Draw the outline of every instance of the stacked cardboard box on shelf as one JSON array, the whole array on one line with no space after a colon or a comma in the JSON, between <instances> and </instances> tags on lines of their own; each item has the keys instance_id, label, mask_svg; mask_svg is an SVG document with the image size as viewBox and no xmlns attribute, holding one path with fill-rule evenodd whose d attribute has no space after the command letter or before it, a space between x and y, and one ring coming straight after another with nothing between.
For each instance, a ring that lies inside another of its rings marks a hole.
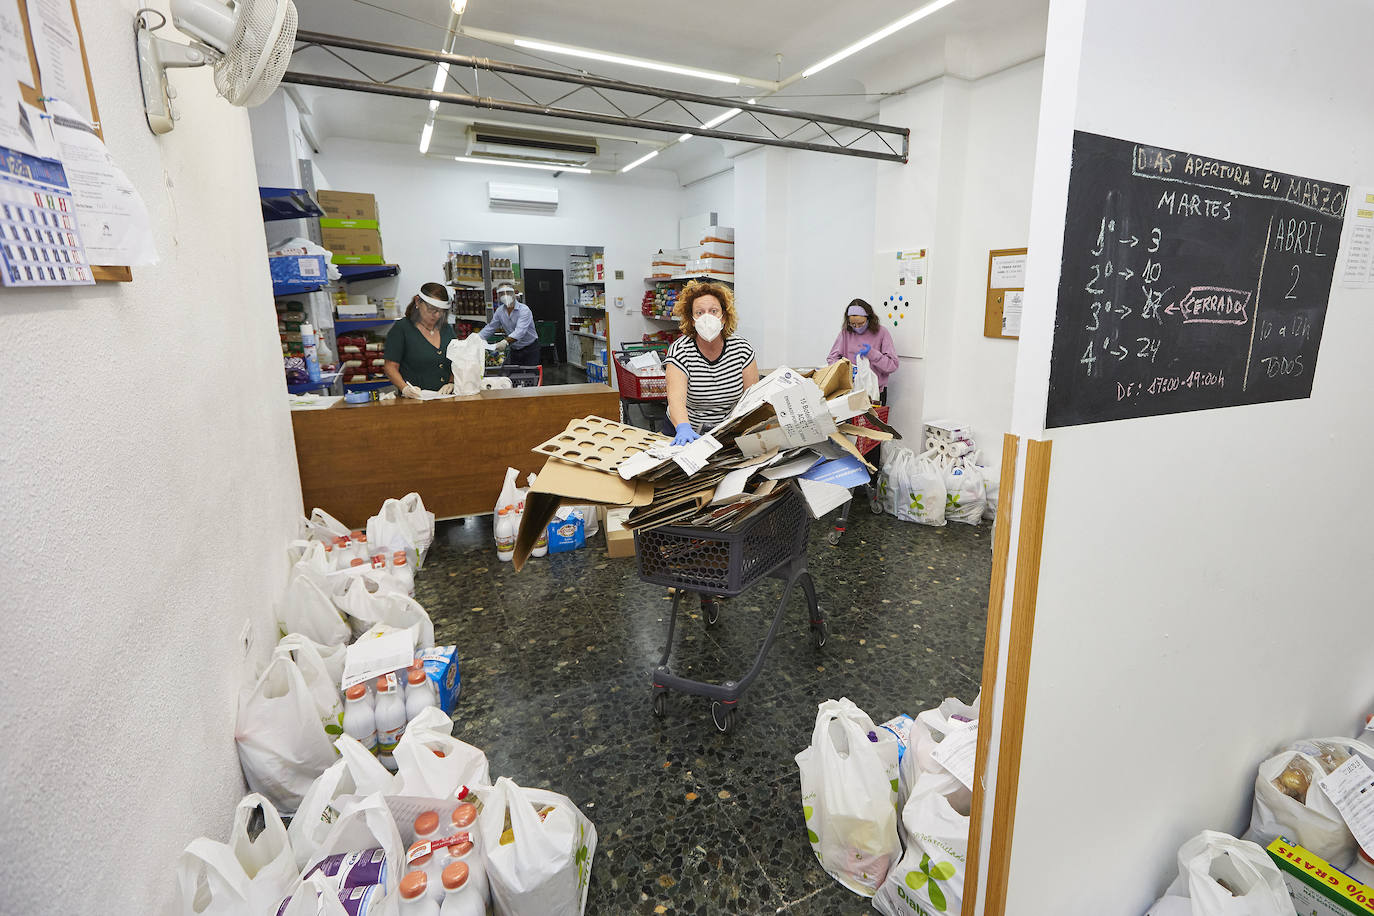
<instances>
[{"instance_id":1,"label":"stacked cardboard box on shelf","mask_svg":"<svg viewBox=\"0 0 1374 916\"><path fill-rule=\"evenodd\" d=\"M323 246L332 252L334 264L377 265L384 263L375 196L367 193L332 191L318 191L317 198L326 215L320 221Z\"/></svg>"},{"instance_id":2,"label":"stacked cardboard box on shelf","mask_svg":"<svg viewBox=\"0 0 1374 916\"><path fill-rule=\"evenodd\" d=\"M622 526L632 531L670 524L730 531L796 485L816 518L850 498L849 488L868 481L872 467L854 445L858 435L884 440L900 436L877 417L865 392L852 390L852 369L846 360L808 374L780 367L748 390L727 419L689 446L675 447L667 437L593 417L572 421L563 433L533 449L548 458L529 493L515 549L515 567L521 569L536 540L560 506L585 504L629 509ZM848 422L863 415L873 428L861 428Z\"/></svg>"},{"instance_id":3,"label":"stacked cardboard box on shelf","mask_svg":"<svg viewBox=\"0 0 1374 916\"><path fill-rule=\"evenodd\" d=\"M697 245L687 249L688 258L685 271L689 275L729 281L734 281L734 229L729 227L712 226L707 228Z\"/></svg>"}]
</instances>

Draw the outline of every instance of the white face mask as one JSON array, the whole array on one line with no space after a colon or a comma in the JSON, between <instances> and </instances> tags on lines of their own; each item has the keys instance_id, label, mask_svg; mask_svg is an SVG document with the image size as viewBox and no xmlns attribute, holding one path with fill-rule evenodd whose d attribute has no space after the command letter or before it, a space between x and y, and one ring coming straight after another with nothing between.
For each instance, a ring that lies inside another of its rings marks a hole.
<instances>
[{"instance_id":1,"label":"white face mask","mask_svg":"<svg viewBox=\"0 0 1374 916\"><path fill-rule=\"evenodd\" d=\"M694 325L697 335L707 341L713 341L722 333L723 325L720 318L708 312L694 319Z\"/></svg>"},{"instance_id":2,"label":"white face mask","mask_svg":"<svg viewBox=\"0 0 1374 916\"><path fill-rule=\"evenodd\" d=\"M502 305L509 307L513 305L515 301L514 296L507 294L500 296L500 301Z\"/></svg>"}]
</instances>

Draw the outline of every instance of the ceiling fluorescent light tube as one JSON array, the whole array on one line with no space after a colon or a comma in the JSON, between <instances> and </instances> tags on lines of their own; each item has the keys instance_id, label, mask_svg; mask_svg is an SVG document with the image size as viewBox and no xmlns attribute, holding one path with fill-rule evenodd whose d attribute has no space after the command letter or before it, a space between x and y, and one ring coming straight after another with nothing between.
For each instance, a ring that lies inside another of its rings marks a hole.
<instances>
[{"instance_id":1,"label":"ceiling fluorescent light tube","mask_svg":"<svg viewBox=\"0 0 1374 916\"><path fill-rule=\"evenodd\" d=\"M689 133L684 133L677 138L677 143L685 143L693 137L693 134Z\"/></svg>"},{"instance_id":2,"label":"ceiling fluorescent light tube","mask_svg":"<svg viewBox=\"0 0 1374 916\"><path fill-rule=\"evenodd\" d=\"M815 64L803 71L803 78L809 77L889 36L902 29L952 4L955 0L935 0L928 4Z\"/></svg>"},{"instance_id":3,"label":"ceiling fluorescent light tube","mask_svg":"<svg viewBox=\"0 0 1374 916\"><path fill-rule=\"evenodd\" d=\"M572 166L560 165L551 165L503 161L479 157L463 156L455 156L453 161L466 163L525 168L561 172L569 172L581 174L591 174L591 169Z\"/></svg>"},{"instance_id":4,"label":"ceiling fluorescent light tube","mask_svg":"<svg viewBox=\"0 0 1374 916\"><path fill-rule=\"evenodd\" d=\"M419 145L419 152L422 154L427 154L431 140L434 126L434 122L430 119L423 127Z\"/></svg>"},{"instance_id":5,"label":"ceiling fluorescent light tube","mask_svg":"<svg viewBox=\"0 0 1374 916\"><path fill-rule=\"evenodd\" d=\"M705 129L711 129L741 113L742 109L738 108L733 108L702 124L701 127Z\"/></svg>"},{"instance_id":6,"label":"ceiling fluorescent light tube","mask_svg":"<svg viewBox=\"0 0 1374 916\"><path fill-rule=\"evenodd\" d=\"M658 155L658 151L654 150L625 166L620 170L622 174L631 170L648 161Z\"/></svg>"},{"instance_id":7,"label":"ceiling fluorescent light tube","mask_svg":"<svg viewBox=\"0 0 1374 916\"><path fill-rule=\"evenodd\" d=\"M451 9L454 14L461 16L465 11L468 0L451 0Z\"/></svg>"},{"instance_id":8,"label":"ceiling fluorescent light tube","mask_svg":"<svg viewBox=\"0 0 1374 916\"><path fill-rule=\"evenodd\" d=\"M436 75L432 87L432 91L437 92L442 91L445 87L449 70L449 63L440 63L436 69Z\"/></svg>"},{"instance_id":9,"label":"ceiling fluorescent light tube","mask_svg":"<svg viewBox=\"0 0 1374 916\"><path fill-rule=\"evenodd\" d=\"M512 43L517 47L573 56L610 63L636 67L674 74L738 85L741 79L734 76L643 59L626 57L618 55L520 38L515 38Z\"/></svg>"}]
</instances>

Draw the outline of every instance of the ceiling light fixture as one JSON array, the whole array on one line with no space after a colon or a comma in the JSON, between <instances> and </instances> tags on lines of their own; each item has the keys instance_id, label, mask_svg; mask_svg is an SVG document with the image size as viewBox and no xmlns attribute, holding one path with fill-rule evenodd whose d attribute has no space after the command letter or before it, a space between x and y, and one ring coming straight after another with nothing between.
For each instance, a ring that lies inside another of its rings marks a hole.
<instances>
[{"instance_id":1,"label":"ceiling light fixture","mask_svg":"<svg viewBox=\"0 0 1374 916\"><path fill-rule=\"evenodd\" d=\"M737 108L733 108L709 120L700 126L705 129L711 129L741 113L743 109Z\"/></svg>"},{"instance_id":2,"label":"ceiling light fixture","mask_svg":"<svg viewBox=\"0 0 1374 916\"><path fill-rule=\"evenodd\" d=\"M690 133L684 133L677 138L677 143L683 143L689 140L694 136Z\"/></svg>"},{"instance_id":3,"label":"ceiling light fixture","mask_svg":"<svg viewBox=\"0 0 1374 916\"><path fill-rule=\"evenodd\" d=\"M446 86L449 69L449 63L440 63L436 70L436 75L432 87L432 92L439 92L444 90ZM430 100L428 109L432 112L437 111L439 104L439 100Z\"/></svg>"},{"instance_id":4,"label":"ceiling light fixture","mask_svg":"<svg viewBox=\"0 0 1374 916\"><path fill-rule=\"evenodd\" d=\"M562 165L551 165L494 160L480 157L462 156L454 156L453 161L464 163L526 168L560 172L569 172L581 174L590 174L591 170L586 168Z\"/></svg>"},{"instance_id":5,"label":"ceiling light fixture","mask_svg":"<svg viewBox=\"0 0 1374 916\"><path fill-rule=\"evenodd\" d=\"M431 118L423 127L419 145L419 153L426 154L429 149L434 126L434 122Z\"/></svg>"},{"instance_id":6,"label":"ceiling light fixture","mask_svg":"<svg viewBox=\"0 0 1374 916\"><path fill-rule=\"evenodd\" d=\"M568 46L559 45L516 37L512 43L518 47L578 57L610 63L643 68L663 72L738 85L742 81L737 77L725 74L685 67L649 60L624 56Z\"/></svg>"},{"instance_id":7,"label":"ceiling light fixture","mask_svg":"<svg viewBox=\"0 0 1374 916\"><path fill-rule=\"evenodd\" d=\"M464 14L467 4L467 0L451 0L451 7L453 14L460 16Z\"/></svg>"},{"instance_id":8,"label":"ceiling light fixture","mask_svg":"<svg viewBox=\"0 0 1374 916\"><path fill-rule=\"evenodd\" d=\"M809 77L889 36L902 29L952 4L955 0L934 0L911 13L813 65L802 72L802 78Z\"/></svg>"},{"instance_id":9,"label":"ceiling light fixture","mask_svg":"<svg viewBox=\"0 0 1374 916\"><path fill-rule=\"evenodd\" d=\"M627 172L650 160L658 155L658 150L654 150L623 167L620 171L622 174Z\"/></svg>"}]
</instances>

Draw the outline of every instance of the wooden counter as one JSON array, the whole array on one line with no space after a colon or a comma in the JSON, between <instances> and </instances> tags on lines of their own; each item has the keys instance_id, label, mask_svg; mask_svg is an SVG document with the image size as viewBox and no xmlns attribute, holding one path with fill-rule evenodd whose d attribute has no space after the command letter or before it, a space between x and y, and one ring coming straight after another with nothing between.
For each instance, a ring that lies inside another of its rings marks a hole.
<instances>
[{"instance_id":1,"label":"wooden counter","mask_svg":"<svg viewBox=\"0 0 1374 916\"><path fill-rule=\"evenodd\" d=\"M428 509L440 519L492 512L508 466L521 469L521 486L528 472L538 472L544 460L530 450L565 429L569 420L593 415L619 419L618 394L600 383L484 391L478 395L435 401L396 400L350 405L341 402L326 410L296 410L291 413L305 512L319 506L349 526L361 529L386 499L418 491Z\"/></svg>"}]
</instances>

